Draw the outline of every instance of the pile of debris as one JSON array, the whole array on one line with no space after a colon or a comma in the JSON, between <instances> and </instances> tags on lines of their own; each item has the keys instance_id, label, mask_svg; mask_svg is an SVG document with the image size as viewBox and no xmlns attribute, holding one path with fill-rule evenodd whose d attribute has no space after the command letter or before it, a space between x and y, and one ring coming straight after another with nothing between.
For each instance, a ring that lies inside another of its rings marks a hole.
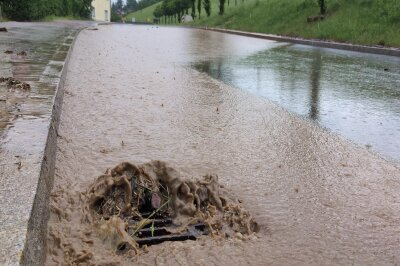
<instances>
[{"instance_id":1,"label":"pile of debris","mask_svg":"<svg viewBox=\"0 0 400 266\"><path fill-rule=\"evenodd\" d=\"M24 56L22 57L27 56L27 52L25 51L20 51L22 52L18 52L17 55L20 56ZM3 53L8 54L12 54L15 52L11 50L7 50Z\"/></svg>"},{"instance_id":2,"label":"pile of debris","mask_svg":"<svg viewBox=\"0 0 400 266\"><path fill-rule=\"evenodd\" d=\"M134 251L136 255L140 246L157 244L166 241L194 240L203 235L208 235L224 237L232 237L239 235L248 235L258 231L258 226L249 213L234 200L230 200L222 196L225 192L218 183L218 177L214 175L207 175L200 179L194 179L182 178L179 172L160 161L153 161L147 164L137 165L126 163L122 163L97 178L84 195L84 202L85 222L93 223L105 243L119 254L124 254L128 251Z\"/></svg>"},{"instance_id":3,"label":"pile of debris","mask_svg":"<svg viewBox=\"0 0 400 266\"><path fill-rule=\"evenodd\" d=\"M310 22L322 21L326 18L325 17L324 15L318 15L316 16L311 16L307 17L307 22L311 23Z\"/></svg>"},{"instance_id":4,"label":"pile of debris","mask_svg":"<svg viewBox=\"0 0 400 266\"><path fill-rule=\"evenodd\" d=\"M11 77L6 78L2 77L0 77L0 83L6 83L9 88L14 90L17 89L25 91L27 91L31 89L31 86L27 83L23 82Z\"/></svg>"}]
</instances>

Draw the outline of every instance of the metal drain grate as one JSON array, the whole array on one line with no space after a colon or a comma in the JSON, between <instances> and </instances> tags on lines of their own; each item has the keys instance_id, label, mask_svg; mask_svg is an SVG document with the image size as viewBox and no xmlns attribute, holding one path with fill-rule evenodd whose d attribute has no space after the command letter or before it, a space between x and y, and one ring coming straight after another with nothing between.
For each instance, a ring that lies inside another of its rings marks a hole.
<instances>
[{"instance_id":1,"label":"metal drain grate","mask_svg":"<svg viewBox=\"0 0 400 266\"><path fill-rule=\"evenodd\" d=\"M206 235L210 232L207 224L201 223L194 224L189 226L185 232L181 233L172 233L168 231L168 228L178 227L173 224L172 219L158 216L153 219L149 219L150 223L142 229L136 233L135 239L139 246L147 245L148 246L158 244L167 241L176 241L195 240L202 235ZM134 230L130 229L127 231L130 235L134 234ZM142 214L143 218L147 217L151 214ZM132 223L137 223L137 221L132 221Z\"/></svg>"}]
</instances>

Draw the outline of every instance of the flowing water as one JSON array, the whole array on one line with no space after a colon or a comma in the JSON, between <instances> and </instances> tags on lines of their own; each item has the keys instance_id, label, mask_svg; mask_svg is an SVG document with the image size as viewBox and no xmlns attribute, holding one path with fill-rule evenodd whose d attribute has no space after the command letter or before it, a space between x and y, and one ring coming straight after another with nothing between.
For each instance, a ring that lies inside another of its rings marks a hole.
<instances>
[{"instance_id":1,"label":"flowing water","mask_svg":"<svg viewBox=\"0 0 400 266\"><path fill-rule=\"evenodd\" d=\"M358 130L364 119L377 116L376 112L368 116L369 105L379 109L378 130L386 129L392 133L383 133L381 139L399 145L389 134L396 134L398 90L396 84L399 71L396 58L392 58L298 46L207 31L181 28L121 25L108 25L93 31L85 30L79 34L68 69L59 135L54 186L50 202L51 212L49 225L47 265L56 265L84 261L100 265L130 265L134 263L148 265L350 265L395 265L400 263L400 169L398 164L384 159L362 145L355 145L343 136L335 134L255 93L260 92L272 94L271 100L280 99L294 111L321 121L337 121L336 126L352 132L346 121L358 116L354 128ZM140 257L119 255L109 247L93 225L84 219L82 198L97 177L124 161L139 164L161 159L179 171L185 177L199 177L209 173L218 175L220 184L248 210L260 227L260 231L251 237L218 239L205 237L197 241L167 242L150 247ZM365 136L379 133L369 133L362 131ZM347 108L338 106L342 101ZM382 90L376 91L379 82Z\"/></svg>"},{"instance_id":2,"label":"flowing water","mask_svg":"<svg viewBox=\"0 0 400 266\"><path fill-rule=\"evenodd\" d=\"M285 44L278 47L273 47L254 52L248 56L226 56L193 63L196 69L228 84L248 91L254 94L262 96L291 111L312 120L334 132L376 151L388 159L400 160L400 58L334 50L300 45Z\"/></svg>"},{"instance_id":3,"label":"flowing water","mask_svg":"<svg viewBox=\"0 0 400 266\"><path fill-rule=\"evenodd\" d=\"M0 34L0 77L13 77L17 79L30 84L32 89L29 92L21 94L15 93L10 93L7 87L4 83L0 85L0 137L4 130L15 127L15 123L21 123L25 120L35 120L39 121L48 118L50 114L49 110L60 76L64 61L70 46L79 28L81 23L17 23L12 22L8 23L2 23L9 31ZM17 55L22 51L26 52L26 55ZM6 50L12 52L11 54L5 54ZM41 126L38 124L38 131Z\"/></svg>"}]
</instances>

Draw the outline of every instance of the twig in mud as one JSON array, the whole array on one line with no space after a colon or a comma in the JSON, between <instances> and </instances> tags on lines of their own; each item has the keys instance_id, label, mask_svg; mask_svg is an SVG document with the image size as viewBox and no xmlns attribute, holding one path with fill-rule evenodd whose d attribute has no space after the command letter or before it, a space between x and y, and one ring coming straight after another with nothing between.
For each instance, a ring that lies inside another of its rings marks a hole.
<instances>
[{"instance_id":1,"label":"twig in mud","mask_svg":"<svg viewBox=\"0 0 400 266\"><path fill-rule=\"evenodd\" d=\"M169 200L163 204L146 218L142 220L133 233L133 235L137 235L135 234L142 229L150 219L166 205L168 204L170 200Z\"/></svg>"},{"instance_id":2,"label":"twig in mud","mask_svg":"<svg viewBox=\"0 0 400 266\"><path fill-rule=\"evenodd\" d=\"M75 264L79 264L83 262L85 262L89 260L93 257L93 254L89 252L90 253L84 253L78 256L73 262Z\"/></svg>"},{"instance_id":3,"label":"twig in mud","mask_svg":"<svg viewBox=\"0 0 400 266\"><path fill-rule=\"evenodd\" d=\"M136 184L137 185L152 192L154 192L154 191L147 187L143 185L138 183L139 182L134 181Z\"/></svg>"},{"instance_id":4,"label":"twig in mud","mask_svg":"<svg viewBox=\"0 0 400 266\"><path fill-rule=\"evenodd\" d=\"M166 199L169 200L170 199L170 195L168 186L165 188L161 183L159 184L161 188L162 188L167 192L167 196L166 196L161 193L160 192L161 196L162 196Z\"/></svg>"},{"instance_id":5,"label":"twig in mud","mask_svg":"<svg viewBox=\"0 0 400 266\"><path fill-rule=\"evenodd\" d=\"M121 212L121 209L116 205L115 207L117 208L118 212L117 216L120 216Z\"/></svg>"},{"instance_id":6,"label":"twig in mud","mask_svg":"<svg viewBox=\"0 0 400 266\"><path fill-rule=\"evenodd\" d=\"M168 203L170 200L170 194L168 186L167 187L168 199ZM169 202L168 204L168 210L170 207Z\"/></svg>"},{"instance_id":7,"label":"twig in mud","mask_svg":"<svg viewBox=\"0 0 400 266\"><path fill-rule=\"evenodd\" d=\"M139 188L138 190L137 197L138 195L137 200L137 205L135 206L139 206L140 194Z\"/></svg>"},{"instance_id":8,"label":"twig in mud","mask_svg":"<svg viewBox=\"0 0 400 266\"><path fill-rule=\"evenodd\" d=\"M198 218L194 217L187 222L178 227L179 228L175 230L174 233L181 233L186 230L187 232L189 225L191 225L197 222L198 220Z\"/></svg>"},{"instance_id":9,"label":"twig in mud","mask_svg":"<svg viewBox=\"0 0 400 266\"><path fill-rule=\"evenodd\" d=\"M155 232L154 223L154 219L150 228L151 230L151 236L154 237L154 230Z\"/></svg>"},{"instance_id":10,"label":"twig in mud","mask_svg":"<svg viewBox=\"0 0 400 266\"><path fill-rule=\"evenodd\" d=\"M204 221L206 222L210 229L211 236L214 237L215 235L214 231L209 221L208 220Z\"/></svg>"}]
</instances>

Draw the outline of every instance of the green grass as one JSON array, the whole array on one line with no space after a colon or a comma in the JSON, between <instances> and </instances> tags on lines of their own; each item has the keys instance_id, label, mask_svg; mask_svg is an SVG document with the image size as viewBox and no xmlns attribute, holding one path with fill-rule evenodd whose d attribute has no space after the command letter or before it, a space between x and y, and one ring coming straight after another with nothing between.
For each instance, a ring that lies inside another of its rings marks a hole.
<instances>
[{"instance_id":1,"label":"green grass","mask_svg":"<svg viewBox=\"0 0 400 266\"><path fill-rule=\"evenodd\" d=\"M135 18L136 22L152 22L153 20L153 13L155 8L163 2L159 2L143 9L129 14L125 16L127 22L131 22L133 17Z\"/></svg>"},{"instance_id":2,"label":"green grass","mask_svg":"<svg viewBox=\"0 0 400 266\"><path fill-rule=\"evenodd\" d=\"M218 15L218 0L211 0L212 7L211 16L207 18L203 8L200 21L196 18L190 25L215 27L265 33L329 40L359 44L374 45L382 43L388 46L400 47L400 0L327 0L328 13L324 21L310 23L306 21L308 16L319 15L319 8L316 0L237 0L237 6L234 0L226 0L225 14L222 16ZM136 17L138 21L146 21L146 18L152 18L155 7L162 3L158 3L140 11L128 15L128 17ZM382 11L382 2L393 5L394 18L389 19Z\"/></svg>"},{"instance_id":3,"label":"green grass","mask_svg":"<svg viewBox=\"0 0 400 266\"><path fill-rule=\"evenodd\" d=\"M306 20L308 16L318 15L319 9L316 0L246 0L242 3L240 0L237 6L231 4L226 10L225 14L221 16L217 14L218 10L216 5L217 0L212 0L214 9L211 16L207 18L203 16L200 20L196 20L193 25L227 28L254 32L278 34L308 38L327 39L336 41L370 45L374 45L382 42L389 46L400 47L400 13L398 13L398 19L388 19L382 14L382 10L378 0L328 0L328 14L324 21L309 23ZM400 5L393 3L398 9Z\"/></svg>"},{"instance_id":4,"label":"green grass","mask_svg":"<svg viewBox=\"0 0 400 266\"><path fill-rule=\"evenodd\" d=\"M10 21L6 18L2 17L1 19L0 17L0 22L5 22Z\"/></svg>"}]
</instances>

